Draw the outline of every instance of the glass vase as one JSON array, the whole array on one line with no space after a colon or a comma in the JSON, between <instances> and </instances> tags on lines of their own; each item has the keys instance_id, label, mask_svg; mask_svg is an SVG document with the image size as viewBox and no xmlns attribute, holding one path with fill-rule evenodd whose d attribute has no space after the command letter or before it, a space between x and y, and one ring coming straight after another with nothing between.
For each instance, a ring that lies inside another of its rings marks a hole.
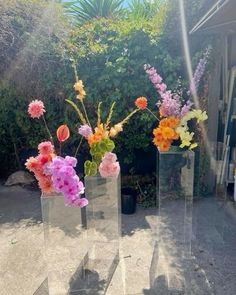
<instances>
[{"instance_id":1,"label":"glass vase","mask_svg":"<svg viewBox=\"0 0 236 295\"><path fill-rule=\"evenodd\" d=\"M189 263L192 257L191 252L192 228L193 191L194 185L194 152L189 150L182 150L177 148L166 152L158 152L157 169L157 203L158 207L157 220L156 241L154 250L156 259L151 271L155 270L155 276L152 274L149 275L157 280L152 282L156 287L169 292L173 289L184 293L188 288L188 269Z\"/></svg>"},{"instance_id":2,"label":"glass vase","mask_svg":"<svg viewBox=\"0 0 236 295\"><path fill-rule=\"evenodd\" d=\"M77 207L65 206L63 195L54 193L50 195L42 195L41 200L45 242L45 260L47 264L48 274L48 281L49 295L80 294L82 284L81 283L84 278L84 265L87 259L87 236L85 227L82 222L84 213L84 210Z\"/></svg>"},{"instance_id":3,"label":"glass vase","mask_svg":"<svg viewBox=\"0 0 236 295\"><path fill-rule=\"evenodd\" d=\"M121 229L120 214L121 210L120 199L120 177L115 177L103 178L99 176L85 177L85 188L86 196L90 204L86 208L86 214L88 237L88 261L86 266L87 282L86 290L92 294L105 294L114 273L119 262L119 244L121 233Z\"/></svg>"}]
</instances>

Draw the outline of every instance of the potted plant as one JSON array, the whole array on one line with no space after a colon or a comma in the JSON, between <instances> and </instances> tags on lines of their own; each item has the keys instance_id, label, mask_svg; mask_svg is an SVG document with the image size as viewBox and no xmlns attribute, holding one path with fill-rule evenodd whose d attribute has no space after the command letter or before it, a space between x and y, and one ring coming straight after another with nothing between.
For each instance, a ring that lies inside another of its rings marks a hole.
<instances>
[{"instance_id":1,"label":"potted plant","mask_svg":"<svg viewBox=\"0 0 236 295\"><path fill-rule=\"evenodd\" d=\"M133 214L137 211L136 210L137 194L135 190L131 187L123 187L121 190L121 210L122 214Z\"/></svg>"}]
</instances>

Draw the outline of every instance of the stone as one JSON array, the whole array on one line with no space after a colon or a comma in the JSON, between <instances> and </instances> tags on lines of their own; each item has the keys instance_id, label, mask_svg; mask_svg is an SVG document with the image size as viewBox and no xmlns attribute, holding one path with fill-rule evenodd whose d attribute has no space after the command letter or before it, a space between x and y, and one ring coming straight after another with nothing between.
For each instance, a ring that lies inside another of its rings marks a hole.
<instances>
[{"instance_id":1,"label":"stone","mask_svg":"<svg viewBox=\"0 0 236 295\"><path fill-rule=\"evenodd\" d=\"M5 183L5 186L21 185L29 185L34 183L35 182L35 178L29 173L25 171L17 171L10 175Z\"/></svg>"}]
</instances>

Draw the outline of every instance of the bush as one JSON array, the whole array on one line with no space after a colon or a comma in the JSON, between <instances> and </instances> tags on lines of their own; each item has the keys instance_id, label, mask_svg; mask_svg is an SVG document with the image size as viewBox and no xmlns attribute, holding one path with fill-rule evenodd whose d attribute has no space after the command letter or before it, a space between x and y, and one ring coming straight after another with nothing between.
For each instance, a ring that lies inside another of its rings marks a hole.
<instances>
[{"instance_id":1,"label":"bush","mask_svg":"<svg viewBox=\"0 0 236 295\"><path fill-rule=\"evenodd\" d=\"M67 123L72 131L72 135L68 147L71 151L75 150L78 139L76 135L78 122L75 113L65 104L65 98L70 98L74 95L73 88L74 79L70 58L73 57L76 61L80 77L84 82L87 94L86 99L90 115L93 119L95 113L94 108L99 101L104 101L102 106L105 111L113 101L117 101L114 122L124 117L126 112L133 107L135 98L139 96L147 96L150 107L154 109L157 99L157 95L143 69L144 63L149 63L156 67L163 77L170 88L175 88L179 75L184 76L184 65L181 47L181 39L174 38L172 30L177 16L171 18L176 11L171 8L167 15L167 8L166 4L161 4L154 16L138 19L131 14L115 21L107 19L96 19L82 26L71 28L64 16L61 5L43 0L9 0L0 2L0 54L2 62L0 66L0 75L1 79L0 90L0 133L1 137L0 148L0 161L5 169L1 169L1 173L7 174L20 167L23 162L20 155L36 147L38 143L47 137L42 124L30 119L27 114L27 105L32 98L39 98L44 101L47 111L46 115L51 130L55 130L60 123ZM121 160L123 172L133 168L140 173L149 158L150 165L146 165L145 172L156 170L152 160L156 152L151 143L152 137L152 129L156 122L149 114L143 112L132 118L121 135L116 141L117 151Z\"/></svg>"},{"instance_id":2,"label":"bush","mask_svg":"<svg viewBox=\"0 0 236 295\"><path fill-rule=\"evenodd\" d=\"M180 67L181 57L171 56L165 48L162 48L160 43L161 35L162 22L160 22L159 27L153 26L151 20L146 21L141 25L134 26L134 22L126 19L117 21L105 19L101 19L93 21L74 31L71 38L74 58L77 62L80 77L84 82L87 94L86 98L86 102L92 106L97 105L99 101L103 101L102 108L107 109L113 101L116 101L116 110L113 119L115 123L126 115L128 109L134 108L134 100L139 96L147 96L150 108L155 108L155 104L157 100L157 95L153 87L147 77L143 68L144 64L150 63L157 67L162 74L167 77L166 81L170 87L175 87L178 79L178 70ZM122 163L131 165L125 167L125 169L137 166L140 158L136 156L141 150L147 153L153 153L153 149L151 144L152 136L152 128L156 121L145 111L132 118L116 141L117 145L116 151L119 155Z\"/></svg>"}]
</instances>

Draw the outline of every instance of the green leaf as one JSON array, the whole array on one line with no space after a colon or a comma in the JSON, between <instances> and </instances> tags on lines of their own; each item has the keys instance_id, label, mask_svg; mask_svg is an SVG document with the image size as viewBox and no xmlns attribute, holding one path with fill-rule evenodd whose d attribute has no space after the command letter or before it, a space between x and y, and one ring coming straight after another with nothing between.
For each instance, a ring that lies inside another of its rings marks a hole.
<instances>
[{"instance_id":1,"label":"green leaf","mask_svg":"<svg viewBox=\"0 0 236 295\"><path fill-rule=\"evenodd\" d=\"M87 160L88 161L85 161L84 165L85 175L88 176L95 176L97 173L97 166L96 162Z\"/></svg>"},{"instance_id":2,"label":"green leaf","mask_svg":"<svg viewBox=\"0 0 236 295\"><path fill-rule=\"evenodd\" d=\"M75 103L68 99L66 99L66 102L70 104L76 111L81 122L81 123L86 124L86 121L82 113L79 108Z\"/></svg>"},{"instance_id":3,"label":"green leaf","mask_svg":"<svg viewBox=\"0 0 236 295\"><path fill-rule=\"evenodd\" d=\"M93 161L97 163L97 165L100 164L101 161L104 154L102 153L97 153L93 155Z\"/></svg>"}]
</instances>

